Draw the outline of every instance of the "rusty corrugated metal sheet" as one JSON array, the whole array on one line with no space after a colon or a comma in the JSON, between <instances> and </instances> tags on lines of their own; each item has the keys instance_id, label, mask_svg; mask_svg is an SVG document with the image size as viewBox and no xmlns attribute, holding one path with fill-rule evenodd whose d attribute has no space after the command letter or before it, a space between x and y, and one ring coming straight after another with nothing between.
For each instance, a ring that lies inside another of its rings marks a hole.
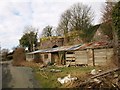
<instances>
[{"instance_id":1,"label":"rusty corrugated metal sheet","mask_svg":"<svg viewBox=\"0 0 120 90\"><path fill-rule=\"evenodd\" d=\"M65 51L69 51L82 50L89 48L95 48L104 47L108 47L109 45L109 43L107 42L93 42L89 43L81 44L70 46L64 46L60 47L52 48L47 49L39 50L33 52L27 53L29 54L42 53L47 53L56 52Z\"/></svg>"}]
</instances>

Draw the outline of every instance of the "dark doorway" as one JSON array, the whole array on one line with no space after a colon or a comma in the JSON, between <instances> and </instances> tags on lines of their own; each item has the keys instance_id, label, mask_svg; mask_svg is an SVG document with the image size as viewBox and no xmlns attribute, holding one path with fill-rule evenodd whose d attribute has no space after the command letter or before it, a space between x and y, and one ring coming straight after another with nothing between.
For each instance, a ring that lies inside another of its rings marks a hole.
<instances>
[{"instance_id":1,"label":"dark doorway","mask_svg":"<svg viewBox=\"0 0 120 90\"><path fill-rule=\"evenodd\" d=\"M59 46L55 45L51 48L55 48Z\"/></svg>"}]
</instances>

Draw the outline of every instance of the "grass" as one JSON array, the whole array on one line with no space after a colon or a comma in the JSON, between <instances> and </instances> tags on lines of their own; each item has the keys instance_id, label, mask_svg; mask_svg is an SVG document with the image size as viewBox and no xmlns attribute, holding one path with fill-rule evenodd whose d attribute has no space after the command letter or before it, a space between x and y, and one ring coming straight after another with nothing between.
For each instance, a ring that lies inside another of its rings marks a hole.
<instances>
[{"instance_id":1,"label":"grass","mask_svg":"<svg viewBox=\"0 0 120 90\"><path fill-rule=\"evenodd\" d=\"M36 79L38 80L41 87L44 88L66 88L66 86L65 85L61 85L57 80L57 78L62 78L68 75L69 74L71 74L71 77L76 77L80 80L82 81L86 79L86 76L87 78L90 72L94 67L62 67L60 68L53 66L50 67L48 67L43 70L45 71L41 71L37 68L34 68L35 74ZM58 69L62 71L63 72L56 72L58 73L52 72L50 72L50 69ZM96 68L97 70L97 67Z\"/></svg>"}]
</instances>

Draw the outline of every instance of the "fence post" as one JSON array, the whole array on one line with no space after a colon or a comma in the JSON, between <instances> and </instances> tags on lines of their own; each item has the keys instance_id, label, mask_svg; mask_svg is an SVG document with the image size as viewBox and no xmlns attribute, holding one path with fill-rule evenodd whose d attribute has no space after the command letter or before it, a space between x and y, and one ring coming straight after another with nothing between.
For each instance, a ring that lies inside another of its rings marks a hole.
<instances>
[{"instance_id":1,"label":"fence post","mask_svg":"<svg viewBox=\"0 0 120 90\"><path fill-rule=\"evenodd\" d=\"M93 62L93 66L95 66L95 58L94 53L94 49L92 49L92 54Z\"/></svg>"}]
</instances>

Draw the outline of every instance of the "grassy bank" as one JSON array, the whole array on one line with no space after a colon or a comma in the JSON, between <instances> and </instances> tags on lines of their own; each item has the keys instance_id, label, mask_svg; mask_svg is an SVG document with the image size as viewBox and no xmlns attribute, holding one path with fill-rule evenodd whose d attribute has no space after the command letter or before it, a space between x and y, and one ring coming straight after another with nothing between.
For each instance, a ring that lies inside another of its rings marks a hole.
<instances>
[{"instance_id":1,"label":"grassy bank","mask_svg":"<svg viewBox=\"0 0 120 90\"><path fill-rule=\"evenodd\" d=\"M57 80L57 78L62 78L68 75L69 73L71 76L72 77L77 77L78 79L78 81L82 81L86 79L86 78L90 76L89 72L90 74L90 71L95 67L60 67L62 68L54 67L46 67L48 68L44 68L40 70L39 68L34 68L35 74L36 79L39 81L40 86L42 86L42 88L62 88L71 87L71 85L65 85L67 84L61 85ZM61 72L51 72L51 69L61 70ZM74 87L74 84L72 84L72 87ZM98 67L95 68L98 69Z\"/></svg>"}]
</instances>

